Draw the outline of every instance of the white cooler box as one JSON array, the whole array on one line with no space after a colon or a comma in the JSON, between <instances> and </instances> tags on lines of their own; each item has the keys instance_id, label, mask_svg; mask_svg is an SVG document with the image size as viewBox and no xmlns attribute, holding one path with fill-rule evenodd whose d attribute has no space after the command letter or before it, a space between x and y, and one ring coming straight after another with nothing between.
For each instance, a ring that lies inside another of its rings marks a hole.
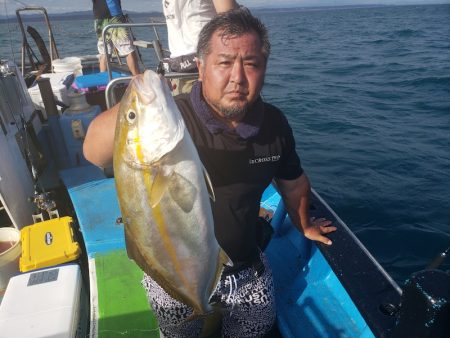
<instances>
[{"instance_id":1,"label":"white cooler box","mask_svg":"<svg viewBox=\"0 0 450 338\"><path fill-rule=\"evenodd\" d=\"M41 77L44 78L50 78L50 82L55 99L62 102L69 107L69 101L67 93L68 92L67 87L65 83L66 81L71 82L73 81L73 78L69 78L74 74L71 72L64 73L56 73L42 74ZM41 110L45 119L47 116L44 105L39 88L37 82L33 87L29 88L28 91L34 104L36 109ZM60 106L57 106L60 112L61 112ZM69 89L71 84L69 83Z\"/></svg>"},{"instance_id":2,"label":"white cooler box","mask_svg":"<svg viewBox=\"0 0 450 338\"><path fill-rule=\"evenodd\" d=\"M23 274L11 278L0 306L0 337L23 338L46 337L58 338L67 337L75 337L77 333L80 310L81 287L82 283L80 268L75 264L69 264Z\"/></svg>"}]
</instances>

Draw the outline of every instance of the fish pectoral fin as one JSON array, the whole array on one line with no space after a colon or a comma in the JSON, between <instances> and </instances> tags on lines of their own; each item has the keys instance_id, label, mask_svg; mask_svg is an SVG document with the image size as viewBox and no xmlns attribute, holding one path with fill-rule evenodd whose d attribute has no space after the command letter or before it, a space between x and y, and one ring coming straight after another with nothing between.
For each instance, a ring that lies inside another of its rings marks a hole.
<instances>
[{"instance_id":1,"label":"fish pectoral fin","mask_svg":"<svg viewBox=\"0 0 450 338\"><path fill-rule=\"evenodd\" d=\"M214 191L210 177L205 167L203 167L203 173L206 184L210 198L214 203L215 201L215 196Z\"/></svg>"},{"instance_id":2,"label":"fish pectoral fin","mask_svg":"<svg viewBox=\"0 0 450 338\"><path fill-rule=\"evenodd\" d=\"M153 181L150 194L150 204L152 208L156 207L160 202L165 191L168 189L169 185L169 176L165 175L162 170L158 170Z\"/></svg>"},{"instance_id":3,"label":"fish pectoral fin","mask_svg":"<svg viewBox=\"0 0 450 338\"><path fill-rule=\"evenodd\" d=\"M191 211L194 205L194 203L197 197L197 192L198 190L193 183L177 172L173 172L171 175L168 189L171 197L182 210L187 213Z\"/></svg>"}]
</instances>

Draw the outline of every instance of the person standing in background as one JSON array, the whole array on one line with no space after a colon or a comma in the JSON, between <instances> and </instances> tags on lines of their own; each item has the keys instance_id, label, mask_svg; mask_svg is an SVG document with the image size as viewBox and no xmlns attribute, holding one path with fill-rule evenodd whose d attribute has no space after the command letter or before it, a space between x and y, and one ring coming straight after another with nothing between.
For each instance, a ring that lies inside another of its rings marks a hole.
<instances>
[{"instance_id":1,"label":"person standing in background","mask_svg":"<svg viewBox=\"0 0 450 338\"><path fill-rule=\"evenodd\" d=\"M127 21L122 11L121 4L121 0L92 0L93 8L93 12L95 19L95 29L98 39L97 46L100 56L99 63L100 71L103 72L107 70L107 61L105 53L105 49L102 37L102 31L104 27L110 24L120 23L124 23ZM138 66L138 60L135 47L134 47L130 31L125 28L114 28L107 36L108 51L110 54L112 47L116 48L120 56L126 56L126 62L132 75L136 75L140 73Z\"/></svg>"},{"instance_id":2,"label":"person standing in background","mask_svg":"<svg viewBox=\"0 0 450 338\"><path fill-rule=\"evenodd\" d=\"M198 37L201 30L216 14L237 8L239 4L234 0L162 0L163 10L167 25L170 55L169 59L164 60L164 67L166 71L185 73L194 73L198 72L195 59ZM193 83L197 79L176 79L172 80L173 95L190 92Z\"/></svg>"}]
</instances>

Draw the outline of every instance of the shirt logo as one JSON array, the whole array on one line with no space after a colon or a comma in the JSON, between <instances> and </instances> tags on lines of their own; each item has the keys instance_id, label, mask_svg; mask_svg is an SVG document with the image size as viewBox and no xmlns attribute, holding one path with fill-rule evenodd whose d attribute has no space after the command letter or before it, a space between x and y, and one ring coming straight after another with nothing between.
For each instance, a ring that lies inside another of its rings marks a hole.
<instances>
[{"instance_id":1,"label":"shirt logo","mask_svg":"<svg viewBox=\"0 0 450 338\"><path fill-rule=\"evenodd\" d=\"M182 70L190 67L192 64L189 60L185 60L185 61L180 62L180 67Z\"/></svg>"},{"instance_id":2,"label":"shirt logo","mask_svg":"<svg viewBox=\"0 0 450 338\"><path fill-rule=\"evenodd\" d=\"M251 165L264 163L271 162L275 162L279 161L281 156L279 155L274 155L272 156L262 157L251 159L249 160L249 164Z\"/></svg>"}]
</instances>

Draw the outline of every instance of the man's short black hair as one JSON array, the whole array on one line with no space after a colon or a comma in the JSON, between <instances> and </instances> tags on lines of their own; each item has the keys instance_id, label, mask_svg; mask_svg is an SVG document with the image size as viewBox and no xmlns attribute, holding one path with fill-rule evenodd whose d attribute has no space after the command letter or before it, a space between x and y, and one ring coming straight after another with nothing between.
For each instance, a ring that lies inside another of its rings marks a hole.
<instances>
[{"instance_id":1,"label":"man's short black hair","mask_svg":"<svg viewBox=\"0 0 450 338\"><path fill-rule=\"evenodd\" d=\"M202 59L210 53L210 42L212 37L215 32L219 32L222 38L238 37L250 32L256 32L260 39L263 47L262 52L266 60L268 59L270 52L270 44L266 27L259 19L252 15L248 9L244 7L240 7L240 8L221 13L217 15L203 27L199 35L199 39L197 47L197 56Z\"/></svg>"}]
</instances>

